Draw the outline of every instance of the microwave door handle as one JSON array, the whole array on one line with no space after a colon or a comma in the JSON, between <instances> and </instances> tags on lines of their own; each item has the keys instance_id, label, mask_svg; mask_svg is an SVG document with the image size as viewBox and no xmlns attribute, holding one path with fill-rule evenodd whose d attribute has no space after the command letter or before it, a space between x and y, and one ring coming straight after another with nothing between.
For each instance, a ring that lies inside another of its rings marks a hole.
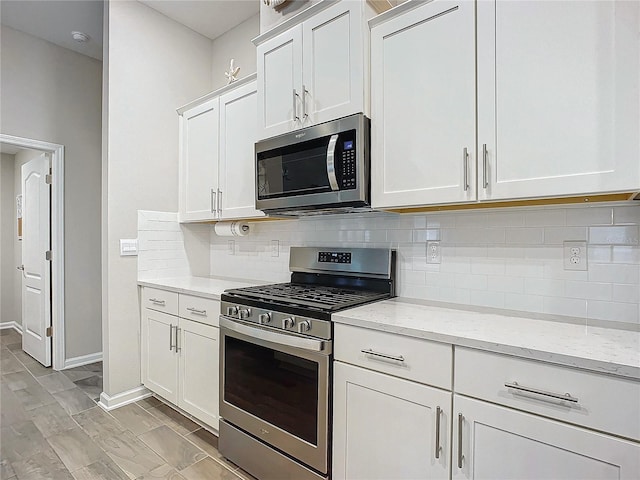
<instances>
[{"instance_id":1,"label":"microwave door handle","mask_svg":"<svg viewBox=\"0 0 640 480\"><path fill-rule=\"evenodd\" d=\"M330 137L327 152L327 173L330 185L333 191L338 191L339 187L337 181L335 169L335 156L337 143L339 135L335 134Z\"/></svg>"}]
</instances>

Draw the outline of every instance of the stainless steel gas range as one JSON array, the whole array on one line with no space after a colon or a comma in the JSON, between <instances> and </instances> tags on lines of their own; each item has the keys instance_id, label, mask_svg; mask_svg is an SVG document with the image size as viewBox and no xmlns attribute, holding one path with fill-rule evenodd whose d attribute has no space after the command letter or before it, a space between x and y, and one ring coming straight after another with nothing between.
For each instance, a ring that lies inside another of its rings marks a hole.
<instances>
[{"instance_id":1,"label":"stainless steel gas range","mask_svg":"<svg viewBox=\"0 0 640 480\"><path fill-rule=\"evenodd\" d=\"M221 454L261 480L276 479L327 479L330 475L331 402L333 325L330 318L335 312L359 305L389 298L395 296L395 252L387 249L303 247L292 247L290 253L291 282L227 290L221 297L220 336L220 407L219 450Z\"/></svg>"}]
</instances>

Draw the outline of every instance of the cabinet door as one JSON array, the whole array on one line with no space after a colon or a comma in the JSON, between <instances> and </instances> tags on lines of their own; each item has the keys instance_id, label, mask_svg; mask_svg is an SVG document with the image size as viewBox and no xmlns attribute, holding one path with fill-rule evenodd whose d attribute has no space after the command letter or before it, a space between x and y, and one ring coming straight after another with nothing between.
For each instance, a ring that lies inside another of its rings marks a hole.
<instances>
[{"instance_id":1,"label":"cabinet door","mask_svg":"<svg viewBox=\"0 0 640 480\"><path fill-rule=\"evenodd\" d=\"M527 480L554 479L640 479L640 445L609 436L518 411L455 395L454 399L452 479L512 479ZM463 417L459 423L459 413Z\"/></svg>"},{"instance_id":2,"label":"cabinet door","mask_svg":"<svg viewBox=\"0 0 640 480\"><path fill-rule=\"evenodd\" d=\"M218 429L219 419L219 408L218 404L219 392L219 361L218 357L219 347L219 328L202 324L181 318L178 349L180 357L180 395L177 405L213 428Z\"/></svg>"},{"instance_id":3,"label":"cabinet door","mask_svg":"<svg viewBox=\"0 0 640 480\"><path fill-rule=\"evenodd\" d=\"M414 479L449 478L449 434L451 393L387 375L334 361L333 479L363 480ZM440 447L436 455L436 438Z\"/></svg>"},{"instance_id":4,"label":"cabinet door","mask_svg":"<svg viewBox=\"0 0 640 480\"><path fill-rule=\"evenodd\" d=\"M372 202L374 207L395 207L458 202L475 200L475 127L475 33L474 2L436 0L373 28L371 34L372 164Z\"/></svg>"},{"instance_id":5,"label":"cabinet door","mask_svg":"<svg viewBox=\"0 0 640 480\"><path fill-rule=\"evenodd\" d=\"M364 23L362 17L363 2L344 1L317 14L303 23L303 54L302 121L304 126L321 123L364 111Z\"/></svg>"},{"instance_id":6,"label":"cabinet door","mask_svg":"<svg viewBox=\"0 0 640 480\"><path fill-rule=\"evenodd\" d=\"M220 97L220 183L219 204L222 219L243 218L265 216L262 212L255 210L255 162L254 146L256 139L257 122L255 116L257 105L256 81L239 88Z\"/></svg>"},{"instance_id":7,"label":"cabinet door","mask_svg":"<svg viewBox=\"0 0 640 480\"><path fill-rule=\"evenodd\" d=\"M206 102L183 113L180 120L180 179L179 183L180 191L180 221L210 220L216 218L216 198L218 186L218 129L219 121L218 98Z\"/></svg>"},{"instance_id":8,"label":"cabinet door","mask_svg":"<svg viewBox=\"0 0 640 480\"><path fill-rule=\"evenodd\" d=\"M176 403L178 398L178 358L174 346L177 340L177 333L178 317L144 308L142 320L142 343L141 347L142 359L142 382L146 387L170 402Z\"/></svg>"},{"instance_id":9,"label":"cabinet door","mask_svg":"<svg viewBox=\"0 0 640 480\"><path fill-rule=\"evenodd\" d=\"M632 190L640 188L639 140L639 44L638 39L640 3L619 1L574 2L570 1L539 2L535 1L485 1L477 3L478 25L478 133L479 153L486 144L486 162L479 161L478 187L480 199L496 199L551 196Z\"/></svg>"},{"instance_id":10,"label":"cabinet door","mask_svg":"<svg viewBox=\"0 0 640 480\"><path fill-rule=\"evenodd\" d=\"M302 25L298 25L257 47L257 64L258 136L261 140L293 130L301 126L302 51Z\"/></svg>"}]
</instances>

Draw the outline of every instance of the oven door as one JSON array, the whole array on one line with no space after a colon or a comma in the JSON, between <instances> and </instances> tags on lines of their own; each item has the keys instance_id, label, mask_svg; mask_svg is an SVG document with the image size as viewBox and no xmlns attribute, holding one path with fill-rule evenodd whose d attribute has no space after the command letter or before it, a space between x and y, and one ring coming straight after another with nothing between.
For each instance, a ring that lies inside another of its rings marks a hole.
<instances>
[{"instance_id":1,"label":"oven door","mask_svg":"<svg viewBox=\"0 0 640 480\"><path fill-rule=\"evenodd\" d=\"M277 332L220 316L220 416L230 423L291 456L310 467L324 473L328 471L329 371L332 342L308 338L294 334Z\"/></svg>"}]
</instances>

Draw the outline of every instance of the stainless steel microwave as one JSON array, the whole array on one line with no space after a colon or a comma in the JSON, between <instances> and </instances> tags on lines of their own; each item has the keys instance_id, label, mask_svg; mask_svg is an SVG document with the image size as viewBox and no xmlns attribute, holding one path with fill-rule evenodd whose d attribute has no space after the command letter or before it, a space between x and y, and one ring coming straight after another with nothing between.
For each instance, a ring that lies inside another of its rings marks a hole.
<instances>
[{"instance_id":1,"label":"stainless steel microwave","mask_svg":"<svg viewBox=\"0 0 640 480\"><path fill-rule=\"evenodd\" d=\"M297 216L369 210L370 200L370 120L361 113L333 121L303 129L256 143L256 208L268 214Z\"/></svg>"}]
</instances>

